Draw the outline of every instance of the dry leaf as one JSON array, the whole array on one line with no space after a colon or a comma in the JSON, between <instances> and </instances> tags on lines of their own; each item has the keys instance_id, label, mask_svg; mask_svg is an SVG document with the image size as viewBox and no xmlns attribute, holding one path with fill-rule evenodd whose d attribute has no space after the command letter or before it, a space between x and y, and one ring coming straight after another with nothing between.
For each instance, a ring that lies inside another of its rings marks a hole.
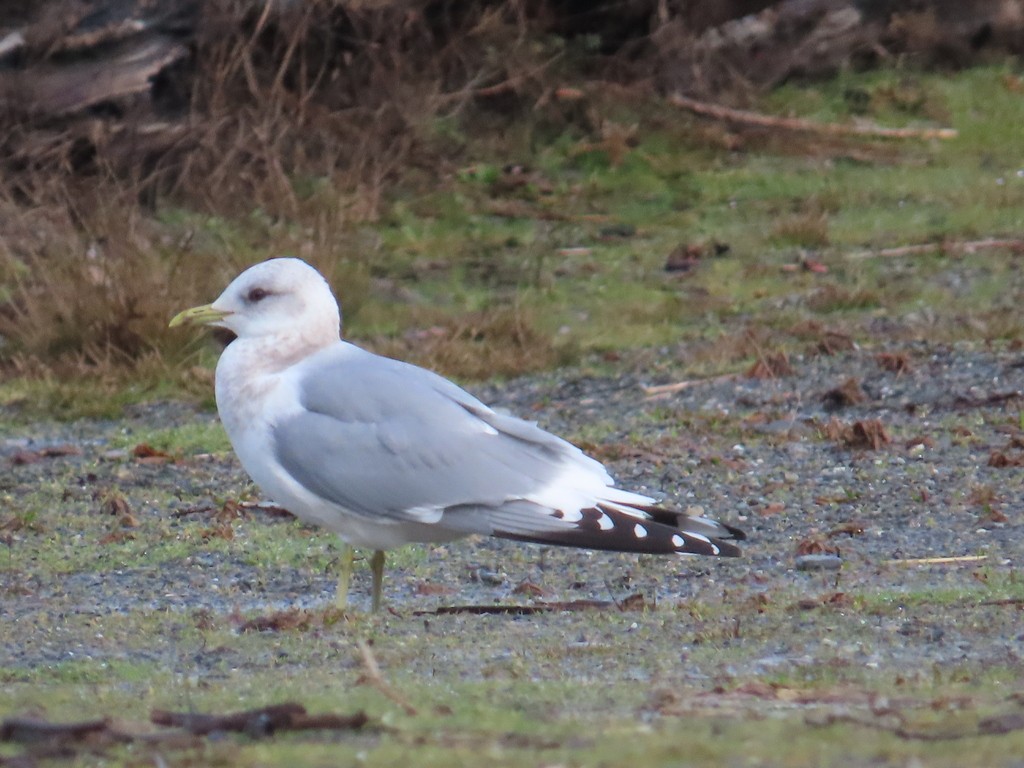
<instances>
[{"instance_id":1,"label":"dry leaf","mask_svg":"<svg viewBox=\"0 0 1024 768\"><path fill-rule=\"evenodd\" d=\"M838 547L817 536L812 536L798 542L795 552L797 556L821 554L827 554L838 555L840 551Z\"/></svg>"},{"instance_id":2,"label":"dry leaf","mask_svg":"<svg viewBox=\"0 0 1024 768\"><path fill-rule=\"evenodd\" d=\"M870 449L877 450L891 442L891 438L881 421L877 419L865 420L860 420L850 424L846 424L833 417L822 429L825 436L834 442L839 442L850 448L859 449Z\"/></svg>"},{"instance_id":3,"label":"dry leaf","mask_svg":"<svg viewBox=\"0 0 1024 768\"><path fill-rule=\"evenodd\" d=\"M903 353L880 353L875 355L875 361L883 368L888 371L899 374L910 373L913 369L911 364L907 355Z\"/></svg>"},{"instance_id":4,"label":"dry leaf","mask_svg":"<svg viewBox=\"0 0 1024 768\"><path fill-rule=\"evenodd\" d=\"M794 370L785 351L780 351L760 356L746 374L747 378L768 379L774 379L792 375Z\"/></svg>"},{"instance_id":5,"label":"dry leaf","mask_svg":"<svg viewBox=\"0 0 1024 768\"><path fill-rule=\"evenodd\" d=\"M841 385L826 392L822 397L826 410L835 410L864 402L867 397L856 378L850 377Z\"/></svg>"}]
</instances>

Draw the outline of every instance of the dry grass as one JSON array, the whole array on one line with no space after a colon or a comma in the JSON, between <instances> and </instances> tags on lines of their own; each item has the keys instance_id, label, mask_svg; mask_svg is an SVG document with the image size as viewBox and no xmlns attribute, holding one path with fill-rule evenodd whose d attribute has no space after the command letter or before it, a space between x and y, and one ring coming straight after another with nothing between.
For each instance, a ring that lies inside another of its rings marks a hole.
<instances>
[{"instance_id":1,"label":"dry grass","mask_svg":"<svg viewBox=\"0 0 1024 768\"><path fill-rule=\"evenodd\" d=\"M715 373L734 371L742 364L746 375L753 378L780 378L792 374L792 369L786 349L787 335L766 327L752 325L725 332L710 339L690 342L685 345L685 357L688 367L694 370Z\"/></svg>"},{"instance_id":2,"label":"dry grass","mask_svg":"<svg viewBox=\"0 0 1024 768\"><path fill-rule=\"evenodd\" d=\"M863 309L881 305L879 290L863 287L847 287L834 283L827 283L809 294L807 298L807 307L817 313L824 314L848 310Z\"/></svg>"},{"instance_id":3,"label":"dry grass","mask_svg":"<svg viewBox=\"0 0 1024 768\"><path fill-rule=\"evenodd\" d=\"M795 213L781 218L769 234L769 239L773 242L780 245L791 245L809 248L821 248L829 244L829 229L827 213L819 210L812 209Z\"/></svg>"},{"instance_id":4,"label":"dry grass","mask_svg":"<svg viewBox=\"0 0 1024 768\"><path fill-rule=\"evenodd\" d=\"M198 297L213 298L228 276L255 260L283 253L299 254L351 287L347 312L356 312L372 256L353 246L353 227L382 215L388 190L400 176L435 184L440 168L435 123L471 109L495 111L494 100L538 96L551 54L528 39L519 3L460 6L441 17L395 4L345 4L332 0L261 6L239 0L221 0L205 5L191 70L175 73L189 97L188 116L169 131L125 135L125 127L93 120L83 135L81 122L44 130L26 115L1 117L8 139L0 142L0 166L6 168L0 190L0 364L23 375L130 369L182 352L183 337L166 333L166 319ZM241 217L240 234L153 217L179 207L223 217L227 230Z\"/></svg>"},{"instance_id":5,"label":"dry grass","mask_svg":"<svg viewBox=\"0 0 1024 768\"><path fill-rule=\"evenodd\" d=\"M245 0L221 0L210 6L197 43L196 72L192 96L193 125L182 153L170 153L163 162L172 193L216 211L233 210L232 201L246 212L255 206L271 214L303 219L319 216L372 219L380 215L385 192L396 179L420 169L433 183L440 158L434 151L434 124L473 109L508 113L519 99L539 96L545 71L554 58L530 37L519 3L459 4L441 15L423 2L408 4L341 3L337 0L312 0L272 11L269 5L258 14ZM500 97L513 104L494 105Z\"/></svg>"},{"instance_id":6,"label":"dry grass","mask_svg":"<svg viewBox=\"0 0 1024 768\"><path fill-rule=\"evenodd\" d=\"M550 368L572 354L572 350L556 347L549 335L537 331L527 311L518 306L504 306L476 312L456 320L440 320L437 324L406 333L403 337L376 345L378 352L443 370L459 377L479 380L513 375Z\"/></svg>"},{"instance_id":7,"label":"dry grass","mask_svg":"<svg viewBox=\"0 0 1024 768\"><path fill-rule=\"evenodd\" d=\"M0 241L0 273L7 288L0 309L0 332L8 341L7 357L25 370L28 360L60 361L57 371L117 366L155 354L172 309L196 290L195 282L204 271L188 261L191 254L181 243L163 242L131 201L125 203L123 190L104 186L67 196L64 203L26 210L8 201L0 204L7 225Z\"/></svg>"}]
</instances>

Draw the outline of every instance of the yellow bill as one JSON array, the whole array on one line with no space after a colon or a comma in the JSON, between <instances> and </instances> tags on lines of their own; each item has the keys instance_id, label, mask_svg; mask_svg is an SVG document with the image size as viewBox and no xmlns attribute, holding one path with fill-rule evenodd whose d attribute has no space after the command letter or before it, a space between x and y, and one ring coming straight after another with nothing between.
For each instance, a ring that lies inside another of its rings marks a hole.
<instances>
[{"instance_id":1,"label":"yellow bill","mask_svg":"<svg viewBox=\"0 0 1024 768\"><path fill-rule=\"evenodd\" d=\"M172 318L168 327L175 327L188 324L191 325L210 325L215 324L222 320L231 313L214 308L211 304L208 304L184 310Z\"/></svg>"}]
</instances>

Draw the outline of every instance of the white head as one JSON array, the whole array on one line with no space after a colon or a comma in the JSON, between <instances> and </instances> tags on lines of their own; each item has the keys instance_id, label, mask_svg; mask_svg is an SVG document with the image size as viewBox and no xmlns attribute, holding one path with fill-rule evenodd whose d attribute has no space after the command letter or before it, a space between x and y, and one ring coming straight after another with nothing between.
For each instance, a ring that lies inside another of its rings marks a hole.
<instances>
[{"instance_id":1,"label":"white head","mask_svg":"<svg viewBox=\"0 0 1024 768\"><path fill-rule=\"evenodd\" d=\"M229 329L240 339L250 339L270 336L299 335L308 345L319 346L337 341L340 334L340 310L329 285L319 272L299 258L284 257L272 259L252 266L236 277L213 303L184 311L171 320L172 326L188 322L212 325Z\"/></svg>"}]
</instances>

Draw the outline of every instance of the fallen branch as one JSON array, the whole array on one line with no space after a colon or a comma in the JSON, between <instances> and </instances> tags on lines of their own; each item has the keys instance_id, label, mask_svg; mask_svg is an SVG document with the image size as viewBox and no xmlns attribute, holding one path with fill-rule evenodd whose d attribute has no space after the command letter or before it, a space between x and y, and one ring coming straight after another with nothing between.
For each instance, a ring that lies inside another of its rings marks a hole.
<instances>
[{"instance_id":1,"label":"fallen branch","mask_svg":"<svg viewBox=\"0 0 1024 768\"><path fill-rule=\"evenodd\" d=\"M1016 731L1024 730L1024 714L1017 712L988 717L981 720L978 725L979 734L993 735L1010 733Z\"/></svg>"},{"instance_id":2,"label":"fallen branch","mask_svg":"<svg viewBox=\"0 0 1024 768\"><path fill-rule=\"evenodd\" d=\"M734 109L711 103L699 101L677 94L668 96L669 103L700 115L731 122L783 130L806 132L830 135L901 139L951 139L958 136L958 131L950 128L917 129L913 128L888 128L876 125L860 124L821 123L799 118L785 118L744 110Z\"/></svg>"},{"instance_id":3,"label":"fallen branch","mask_svg":"<svg viewBox=\"0 0 1024 768\"><path fill-rule=\"evenodd\" d=\"M357 730L363 728L370 720L362 710L351 715L324 714L309 715L304 706L293 701L257 709L225 714L184 713L155 709L151 712L150 719L154 724L181 728L193 734L204 735L216 732L240 732L256 737L272 735L275 731L320 729L343 730Z\"/></svg>"},{"instance_id":4,"label":"fallen branch","mask_svg":"<svg viewBox=\"0 0 1024 768\"><path fill-rule=\"evenodd\" d=\"M1014 251L1024 251L1024 239L1011 239L989 238L984 240L970 241L943 241L910 245L877 250L867 250L846 254L846 258L851 259L886 258L893 258L937 252L946 253L971 254L981 250L992 249L1006 249Z\"/></svg>"},{"instance_id":5,"label":"fallen branch","mask_svg":"<svg viewBox=\"0 0 1024 768\"><path fill-rule=\"evenodd\" d=\"M396 691L384 680L372 650L365 640L359 639L357 643L363 664L364 672L359 679L359 684L370 684L386 697L401 706L408 716L416 716L419 712L407 699Z\"/></svg>"},{"instance_id":6,"label":"fallen branch","mask_svg":"<svg viewBox=\"0 0 1024 768\"><path fill-rule=\"evenodd\" d=\"M151 710L150 721L158 725L181 728L197 735L204 735L214 732L244 732L253 735L267 735L289 721L293 715L306 713L303 706L293 703L285 703L257 709L225 714L215 714L180 712L174 712L158 709Z\"/></svg>"},{"instance_id":7,"label":"fallen branch","mask_svg":"<svg viewBox=\"0 0 1024 768\"><path fill-rule=\"evenodd\" d=\"M810 726L825 727L837 724L850 724L891 733L900 739L936 742L957 740L986 735L1001 735L1017 731L1024 730L1024 715L1015 712L986 718L979 721L976 727L954 730L944 726L939 730L925 730L908 726L903 717L897 712L898 725L894 725L891 720L871 720L847 713L831 713L822 718L808 716L804 721Z\"/></svg>"},{"instance_id":8,"label":"fallen branch","mask_svg":"<svg viewBox=\"0 0 1024 768\"><path fill-rule=\"evenodd\" d=\"M196 735L179 729L151 731L145 729L145 724L107 718L100 720L62 723L27 717L10 717L0 723L0 741L25 745L29 747L33 756L37 758L53 756L74 756L76 748L84 748L98 753L113 744L136 743L155 745L170 749L181 749L195 746L199 742ZM0 766L7 764L0 757Z\"/></svg>"},{"instance_id":9,"label":"fallen branch","mask_svg":"<svg viewBox=\"0 0 1024 768\"><path fill-rule=\"evenodd\" d=\"M285 703L247 711L225 714L181 713L155 709L150 714L151 723L169 728L164 730L150 730L146 724L107 718L76 722L62 723L31 717L10 717L0 721L0 741L23 745L30 751L25 755L10 757L0 756L0 765L35 765L38 758L74 758L82 749L98 755L116 744L145 744L166 749L181 749L194 747L200 742L198 737L217 732L242 732L254 737L268 736L277 731L322 729L327 730L359 730L368 724L369 718L362 710L350 715L327 713L310 715L301 704Z\"/></svg>"},{"instance_id":10,"label":"fallen branch","mask_svg":"<svg viewBox=\"0 0 1024 768\"><path fill-rule=\"evenodd\" d=\"M110 721L103 719L66 723L57 723L30 717L11 717L0 722L0 742L9 742L25 744L33 744L72 741L81 741L97 733L107 731Z\"/></svg>"}]
</instances>

